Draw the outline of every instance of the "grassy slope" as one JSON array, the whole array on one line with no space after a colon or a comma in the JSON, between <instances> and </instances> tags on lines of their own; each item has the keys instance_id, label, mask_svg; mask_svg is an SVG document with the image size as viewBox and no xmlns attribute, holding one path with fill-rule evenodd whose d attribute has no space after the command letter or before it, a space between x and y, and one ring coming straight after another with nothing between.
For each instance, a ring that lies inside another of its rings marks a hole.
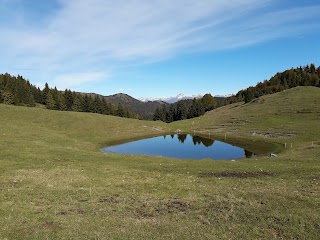
<instances>
[{"instance_id":1,"label":"grassy slope","mask_svg":"<svg viewBox=\"0 0 320 240\"><path fill-rule=\"evenodd\" d=\"M319 215L320 194L319 190L320 156L320 88L304 87L265 97L247 105L237 104L215 110L197 119L184 121L167 125L159 122L148 122L91 114L49 111L40 109L0 105L0 168L0 238L17 239L95 239L142 239L198 239L281 238L318 239L320 235ZM218 137L238 138L293 143L293 148L285 151L276 158L261 157L233 162L229 161L185 161L155 157L110 155L101 154L98 149L101 144L179 129L186 131L214 131Z\"/></svg>"}]
</instances>

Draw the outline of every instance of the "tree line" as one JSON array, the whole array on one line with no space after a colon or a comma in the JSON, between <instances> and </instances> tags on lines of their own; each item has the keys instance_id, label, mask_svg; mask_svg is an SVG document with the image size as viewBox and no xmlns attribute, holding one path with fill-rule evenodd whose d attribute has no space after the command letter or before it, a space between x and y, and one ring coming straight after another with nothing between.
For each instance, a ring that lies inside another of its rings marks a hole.
<instances>
[{"instance_id":1,"label":"tree line","mask_svg":"<svg viewBox=\"0 0 320 240\"><path fill-rule=\"evenodd\" d=\"M44 88L42 90L38 87L34 86L30 82L19 75L16 77L7 73L5 74L0 74L0 103L6 103L4 104L35 107L37 103L44 105L47 109L64 111L87 112L131 118L140 118L138 114L132 112L125 108L121 104L115 105L107 102L104 98L97 95L93 97L91 95L73 92L67 89L64 91L58 91L56 87L52 88L46 83Z\"/></svg>"},{"instance_id":2,"label":"tree line","mask_svg":"<svg viewBox=\"0 0 320 240\"><path fill-rule=\"evenodd\" d=\"M155 121L160 120L169 123L175 121L193 118L203 115L205 112L213 110L217 105L217 104L214 98L211 94L205 94L202 98L198 99L194 98L191 102L186 100L180 100L175 104L171 104L168 106L164 104L162 107L158 107L155 111L153 119Z\"/></svg>"}]
</instances>

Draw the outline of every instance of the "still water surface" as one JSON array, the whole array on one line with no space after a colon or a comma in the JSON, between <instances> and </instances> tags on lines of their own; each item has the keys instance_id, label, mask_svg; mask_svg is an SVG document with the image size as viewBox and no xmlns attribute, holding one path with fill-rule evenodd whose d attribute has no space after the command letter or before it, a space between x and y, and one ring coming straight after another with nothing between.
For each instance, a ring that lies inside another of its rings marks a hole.
<instances>
[{"instance_id":1,"label":"still water surface","mask_svg":"<svg viewBox=\"0 0 320 240\"><path fill-rule=\"evenodd\" d=\"M252 157L255 154L242 148L225 143L220 141L187 134L172 134L174 135L169 135L145 139L108 147L102 149L103 152L110 152L124 154L140 154L150 156L159 156L184 159L203 159L207 158L216 160L220 159L227 160Z\"/></svg>"}]
</instances>

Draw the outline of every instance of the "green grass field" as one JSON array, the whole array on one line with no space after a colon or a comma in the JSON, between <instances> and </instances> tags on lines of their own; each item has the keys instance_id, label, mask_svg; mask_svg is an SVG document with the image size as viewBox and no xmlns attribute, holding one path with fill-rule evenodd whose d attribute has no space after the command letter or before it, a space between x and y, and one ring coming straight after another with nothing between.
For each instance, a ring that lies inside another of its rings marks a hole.
<instances>
[{"instance_id":1,"label":"green grass field","mask_svg":"<svg viewBox=\"0 0 320 240\"><path fill-rule=\"evenodd\" d=\"M51 111L39 108L31 108L0 105L0 239L320 239L320 88L300 87L260 98L248 104L237 103L214 110L199 118L169 124L134 120L94 114ZM178 129L187 132L213 135L217 138L232 141L239 140L264 141L277 144L279 155L275 159L265 156L235 161L217 161L207 160L195 161L143 156L104 154L99 151L100 147L108 144L176 131Z\"/></svg>"}]
</instances>

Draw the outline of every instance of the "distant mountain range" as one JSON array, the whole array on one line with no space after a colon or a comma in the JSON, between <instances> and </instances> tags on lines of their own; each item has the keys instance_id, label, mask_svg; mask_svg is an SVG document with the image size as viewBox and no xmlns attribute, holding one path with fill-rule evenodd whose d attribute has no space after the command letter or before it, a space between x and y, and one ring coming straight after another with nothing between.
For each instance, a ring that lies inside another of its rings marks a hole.
<instances>
[{"instance_id":1,"label":"distant mountain range","mask_svg":"<svg viewBox=\"0 0 320 240\"><path fill-rule=\"evenodd\" d=\"M169 105L168 103L161 101L149 101L147 102L141 101L123 93L120 93L108 96L104 96L99 94L91 93L81 93L84 94L93 96L97 95L102 98L103 98L108 102L116 105L120 104L124 107L128 108L131 111L137 113L144 119L152 120L153 118L154 113L157 107L160 107L164 105Z\"/></svg>"},{"instance_id":2,"label":"distant mountain range","mask_svg":"<svg viewBox=\"0 0 320 240\"><path fill-rule=\"evenodd\" d=\"M129 109L130 111L135 112L141 114L139 115L145 119L152 120L155 112L156 108L164 106L164 105L168 107L172 104L177 104L177 102L181 100L185 101L187 106L192 105L192 99L197 98L202 98L202 95L185 96L184 94L180 94L174 97L166 98L154 98L136 99L126 94L122 93L118 93L110 96L103 96L106 101L117 105L119 103L123 106ZM215 97L216 101L223 101L225 98L221 96Z\"/></svg>"},{"instance_id":3,"label":"distant mountain range","mask_svg":"<svg viewBox=\"0 0 320 240\"><path fill-rule=\"evenodd\" d=\"M144 102L134 98L126 94L122 93L118 93L110 96L105 96L106 101L115 104L119 104L119 103L123 106L134 112L138 113L145 119L152 119L156 108L168 104L162 101L152 101Z\"/></svg>"},{"instance_id":4,"label":"distant mountain range","mask_svg":"<svg viewBox=\"0 0 320 240\"><path fill-rule=\"evenodd\" d=\"M197 98L195 99L201 98L204 96L200 94L197 95L187 96L185 94L181 93L176 96L169 97L163 98L139 98L140 101L144 102L155 101L159 101L169 103L171 104L177 102L181 100L185 100L192 99Z\"/></svg>"},{"instance_id":5,"label":"distant mountain range","mask_svg":"<svg viewBox=\"0 0 320 240\"><path fill-rule=\"evenodd\" d=\"M130 111L138 113L143 119L147 119L152 120L156 109L163 106L170 106L171 104L175 104L179 101L182 100L186 101L187 107L192 103L192 99L197 98L201 98L203 95L198 95L186 96L182 93L177 95L177 96L165 98L144 98L136 99L124 93L120 93L108 96L103 96L98 94L92 93L81 93L93 96L97 95L109 102L116 105L120 104L124 107L128 108ZM215 97L217 101L223 99L223 97Z\"/></svg>"}]
</instances>

